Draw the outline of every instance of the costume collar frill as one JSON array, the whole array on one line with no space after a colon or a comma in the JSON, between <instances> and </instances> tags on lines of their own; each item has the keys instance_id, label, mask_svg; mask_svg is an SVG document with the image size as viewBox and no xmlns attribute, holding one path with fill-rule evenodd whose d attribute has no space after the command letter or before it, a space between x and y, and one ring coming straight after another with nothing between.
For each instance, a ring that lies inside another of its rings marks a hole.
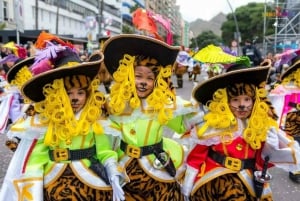
<instances>
[{"instance_id":1,"label":"costume collar frill","mask_svg":"<svg viewBox=\"0 0 300 201\"><path fill-rule=\"evenodd\" d=\"M152 120L157 119L157 114L155 113L150 113L152 112L151 108L149 108L147 103L145 99L143 99L139 108L133 110L128 107L124 111L121 115L114 115L112 114L108 117L115 121L119 123L124 123L136 121L138 119L147 119ZM179 96L176 96L176 102L172 102L175 104L171 104L168 108L172 109L173 113L173 117L171 118L174 118L181 115L193 114L197 112L198 112L198 107L190 102L183 99Z\"/></svg>"},{"instance_id":2,"label":"costume collar frill","mask_svg":"<svg viewBox=\"0 0 300 201\"><path fill-rule=\"evenodd\" d=\"M30 116L28 116L24 115L24 116L15 122L11 127L7 134L8 138L19 137L17 138L30 140L37 139L41 139L46 131L47 130L47 126L48 125L40 123L38 115Z\"/></svg>"},{"instance_id":3,"label":"costume collar frill","mask_svg":"<svg viewBox=\"0 0 300 201\"><path fill-rule=\"evenodd\" d=\"M243 131L245 128L245 123L241 122L243 121L239 119L237 119L237 125L224 129L218 129L210 127L200 138L199 136L198 138L197 131L203 124L197 125L196 126L197 129L193 129L191 133L191 137L194 143L203 145L208 146L216 145L222 143L222 140L231 140L231 141L239 137L243 137ZM248 121L247 119L246 124Z\"/></svg>"}]
</instances>

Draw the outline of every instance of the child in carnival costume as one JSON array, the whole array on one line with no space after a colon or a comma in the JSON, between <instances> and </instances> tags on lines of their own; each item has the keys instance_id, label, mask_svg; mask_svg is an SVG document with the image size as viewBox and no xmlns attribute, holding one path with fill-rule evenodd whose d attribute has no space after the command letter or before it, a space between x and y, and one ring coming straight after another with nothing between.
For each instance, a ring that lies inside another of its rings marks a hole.
<instances>
[{"instance_id":1,"label":"child in carnival costume","mask_svg":"<svg viewBox=\"0 0 300 201\"><path fill-rule=\"evenodd\" d=\"M13 42L9 42L1 47L6 48L6 56L1 59L0 60L0 65L3 71L4 71L1 75L1 81L0 88L1 92L0 99L0 111L2 111L0 115L0 133L5 133L8 124L12 123L10 122L15 122L18 117L20 116L21 110L21 105L19 101L20 97L20 95L19 90L15 87L11 86L7 81L7 73L12 66L19 61L20 61L20 56L19 58L16 49L17 51L17 48Z\"/></svg>"},{"instance_id":2,"label":"child in carnival costume","mask_svg":"<svg viewBox=\"0 0 300 201\"><path fill-rule=\"evenodd\" d=\"M272 193L268 182L271 178L267 171L267 167L277 166L287 171L299 168L299 145L282 131L280 130L276 121L277 116L270 102L267 98L267 92L264 88L270 67L267 66L254 67L234 70L212 78L198 85L193 91L193 97L204 106L208 108L208 112L203 117L204 121L200 124L196 125L196 131L193 135L196 144L190 151L186 159L187 167L184 180L182 190L187 200L195 201L210 200L272 200Z\"/></svg>"},{"instance_id":3,"label":"child in carnival costume","mask_svg":"<svg viewBox=\"0 0 300 201\"><path fill-rule=\"evenodd\" d=\"M104 62L114 79L111 89L110 98L108 102L110 113L109 118L114 122L113 127L119 129L121 137L119 152L119 164L124 167L129 178L129 183L123 186L126 200L183 200L179 183L176 181L181 178L184 170L184 151L181 145L175 141L163 136L164 127L169 127L178 133L182 134L191 127L187 121L189 117L194 115L196 108L189 102L175 96L174 92L170 83L170 77L172 73L172 66L176 59L179 49L168 45L161 41L147 36L130 34L112 37L104 43L103 52L105 56Z\"/></svg>"},{"instance_id":4,"label":"child in carnival costume","mask_svg":"<svg viewBox=\"0 0 300 201\"><path fill-rule=\"evenodd\" d=\"M189 61L191 58L191 57L186 50L185 52L185 47L183 46L179 47L181 48L177 56L176 61L174 64L173 69L174 72L176 76L177 82L177 88L183 88L183 76L187 71L189 65Z\"/></svg>"},{"instance_id":5,"label":"child in carnival costume","mask_svg":"<svg viewBox=\"0 0 300 201\"><path fill-rule=\"evenodd\" d=\"M291 66L284 71L280 76L280 81L276 83L274 88L270 92L270 99L275 106L276 110L280 117L279 120L280 128L285 131L288 135L292 136L300 144L300 123L299 119L300 115L300 109L299 105L300 95L300 55L292 58L289 62L291 62ZM300 184L300 169L293 171L289 172L289 178L294 182Z\"/></svg>"},{"instance_id":6,"label":"child in carnival costume","mask_svg":"<svg viewBox=\"0 0 300 201\"><path fill-rule=\"evenodd\" d=\"M117 158L117 153L113 151L109 134L115 131L109 127L109 121L102 112L105 101L104 94L98 90L99 80L96 78L104 55L100 53L99 60L91 62L81 62L78 53L74 51L71 44L64 45L51 40L46 40L44 49L40 48L35 58L35 62L29 69L33 77L22 86L22 94L34 103L35 115L19 121L10 128L10 135L19 137L21 140L8 168L0 195L0 200L64 200L112 200L116 201L124 200L124 194L120 185L123 175L118 167Z\"/></svg>"},{"instance_id":7,"label":"child in carnival costume","mask_svg":"<svg viewBox=\"0 0 300 201\"><path fill-rule=\"evenodd\" d=\"M21 59L12 54L10 54L2 60L1 59L0 64L3 63L10 63L8 62L16 63L11 67L10 67L8 72L7 72L5 76L2 77L1 86L2 91L0 99L1 104L0 107L1 114L0 115L0 133L5 133L5 131L8 125L15 122L15 121L23 115L26 110L27 106L26 103L24 106L24 100L20 93L20 90L21 86L20 81L16 81L12 82L11 76L9 76L9 72L14 68L18 68L19 70L20 66L24 66L31 65L33 64L33 60L34 59L30 58ZM26 76L26 77L21 78L22 80L26 80L30 78L31 77Z\"/></svg>"},{"instance_id":8,"label":"child in carnival costume","mask_svg":"<svg viewBox=\"0 0 300 201\"><path fill-rule=\"evenodd\" d=\"M24 115L31 115L31 111L33 110L33 106L31 105L29 100L24 98L21 94L21 88L23 84L27 81L32 78L32 74L29 70L29 68L34 62L34 57L28 57L18 62L13 66L9 70L7 74L7 80L8 84L7 91L8 92L6 97L10 97L10 103L3 108L4 113L2 115L6 113L11 122L11 123L15 123L19 119L23 118ZM12 136L8 136L9 139L6 141L6 145L10 150L15 151L18 145L20 139Z\"/></svg>"},{"instance_id":9,"label":"child in carnival costume","mask_svg":"<svg viewBox=\"0 0 300 201\"><path fill-rule=\"evenodd\" d=\"M3 65L4 68L6 72L7 73L11 67L17 63L19 61L26 58L27 57L27 53L25 48L16 44L12 41L3 45L2 47L5 51L3 53L4 55L0 61L0 64Z\"/></svg>"}]
</instances>

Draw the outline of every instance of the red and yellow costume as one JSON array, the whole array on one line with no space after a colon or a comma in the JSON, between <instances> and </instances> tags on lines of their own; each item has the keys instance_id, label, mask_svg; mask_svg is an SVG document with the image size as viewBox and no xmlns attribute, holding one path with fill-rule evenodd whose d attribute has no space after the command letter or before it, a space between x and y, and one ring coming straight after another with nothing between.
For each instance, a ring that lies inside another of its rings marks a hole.
<instances>
[{"instance_id":1,"label":"red and yellow costume","mask_svg":"<svg viewBox=\"0 0 300 201\"><path fill-rule=\"evenodd\" d=\"M224 75L217 76L201 84L195 89L193 94L195 99L201 103L208 103L208 112L204 116L204 122L196 126L196 128L192 133L195 144L189 153L186 160L187 168L183 184L183 193L193 201L199 200L227 200L232 199L241 201L244 200L257 200L257 197L263 200L272 200L272 193L268 183L263 183L261 195L258 195L257 185L254 176L257 172L268 167L276 166L288 170L297 168L299 165L299 145L278 128L276 121L271 114L271 106L266 98L266 91L260 86L268 72L268 67L259 67L233 71ZM244 119L240 119L235 116L229 106L229 93L231 98L241 95L246 95L252 98L253 102L250 116ZM209 95L203 95L203 93L216 87L215 92ZM270 164L264 164L267 157ZM257 80L253 79L255 74ZM226 87L231 87L229 91ZM232 91L237 93L232 95ZM242 85L239 83L247 83Z\"/></svg>"}]
</instances>

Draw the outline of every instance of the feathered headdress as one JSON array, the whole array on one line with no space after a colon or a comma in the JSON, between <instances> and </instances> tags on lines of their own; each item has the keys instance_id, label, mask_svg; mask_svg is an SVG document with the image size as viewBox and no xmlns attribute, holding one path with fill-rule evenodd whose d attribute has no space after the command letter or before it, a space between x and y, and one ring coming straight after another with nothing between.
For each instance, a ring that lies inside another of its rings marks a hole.
<instances>
[{"instance_id":1,"label":"feathered headdress","mask_svg":"<svg viewBox=\"0 0 300 201\"><path fill-rule=\"evenodd\" d=\"M73 44L69 42L66 42L59 38L59 37L52 34L48 33L44 31L42 31L38 37L38 38L35 44L35 47L39 49L43 49L43 48L47 47L47 43L50 42L54 43L55 44L61 44L59 45L70 47L72 49L74 48Z\"/></svg>"}]
</instances>

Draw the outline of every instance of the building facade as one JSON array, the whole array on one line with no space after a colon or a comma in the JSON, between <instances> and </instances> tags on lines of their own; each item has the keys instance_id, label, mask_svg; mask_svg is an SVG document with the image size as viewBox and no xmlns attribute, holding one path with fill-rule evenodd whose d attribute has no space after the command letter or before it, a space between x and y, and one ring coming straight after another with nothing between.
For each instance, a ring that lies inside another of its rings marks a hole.
<instances>
[{"instance_id":1,"label":"building facade","mask_svg":"<svg viewBox=\"0 0 300 201\"><path fill-rule=\"evenodd\" d=\"M175 37L175 45L181 45L185 41L186 25L182 20L179 8L176 4L176 0L0 0L0 22L5 24L4 31L1 31L0 42L6 42L13 40L17 42L17 31L20 37L20 43L24 43L24 40L36 38L40 31L45 30L53 34L69 38L79 39L77 40L96 41L100 36L107 35L116 35L122 33L125 24L135 33L139 33L134 28L132 24L132 13L134 9L139 7L148 9L171 20L171 25L172 32ZM160 34L164 35L164 29L158 25Z\"/></svg>"},{"instance_id":2,"label":"building facade","mask_svg":"<svg viewBox=\"0 0 300 201\"><path fill-rule=\"evenodd\" d=\"M6 23L5 30L14 30L19 29L21 37L23 31L25 32L31 30L45 30L57 35L80 39L84 39L96 41L99 36L108 34L113 35L121 34L122 25L121 8L121 0L63 0L25 0L13 0L0 0L0 10L1 8L0 22ZM2 39L0 37L0 41L5 42L8 38ZM22 24L18 24L19 21Z\"/></svg>"}]
</instances>

